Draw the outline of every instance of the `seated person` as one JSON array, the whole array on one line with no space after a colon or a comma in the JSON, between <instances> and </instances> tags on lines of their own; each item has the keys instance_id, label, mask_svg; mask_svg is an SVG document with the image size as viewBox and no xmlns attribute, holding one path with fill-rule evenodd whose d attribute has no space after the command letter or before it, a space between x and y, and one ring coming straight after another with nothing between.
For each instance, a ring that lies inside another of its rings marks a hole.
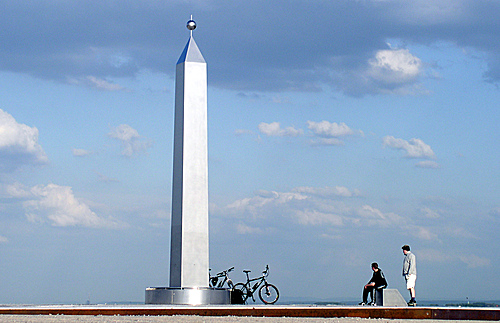
<instances>
[{"instance_id":1,"label":"seated person","mask_svg":"<svg viewBox=\"0 0 500 323\"><path fill-rule=\"evenodd\" d=\"M377 263L372 263L371 265L373 273L371 280L364 286L363 295L363 301L358 305L366 305L368 302L368 294L370 294L371 300L370 304L374 304L374 289L382 289L387 287L387 282L383 273L381 269L379 268Z\"/></svg>"}]
</instances>

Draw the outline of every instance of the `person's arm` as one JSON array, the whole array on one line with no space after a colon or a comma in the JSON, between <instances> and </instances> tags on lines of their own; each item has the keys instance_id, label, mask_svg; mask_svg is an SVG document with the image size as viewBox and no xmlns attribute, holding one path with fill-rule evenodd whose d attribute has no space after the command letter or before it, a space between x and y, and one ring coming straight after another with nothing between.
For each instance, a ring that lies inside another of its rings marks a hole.
<instances>
[{"instance_id":1,"label":"person's arm","mask_svg":"<svg viewBox=\"0 0 500 323\"><path fill-rule=\"evenodd\" d=\"M375 283L373 282L371 283L369 283L364 286L365 289L371 286L375 286Z\"/></svg>"},{"instance_id":2,"label":"person's arm","mask_svg":"<svg viewBox=\"0 0 500 323\"><path fill-rule=\"evenodd\" d=\"M409 265L410 267L409 257L407 256L405 256L403 263L403 270L402 275L406 277L409 273Z\"/></svg>"},{"instance_id":3,"label":"person's arm","mask_svg":"<svg viewBox=\"0 0 500 323\"><path fill-rule=\"evenodd\" d=\"M375 273L370 280L365 286L365 288L369 287L370 286L375 286Z\"/></svg>"},{"instance_id":4,"label":"person's arm","mask_svg":"<svg viewBox=\"0 0 500 323\"><path fill-rule=\"evenodd\" d=\"M412 254L412 258L411 256L408 272L408 274L416 274L416 258L414 254Z\"/></svg>"}]
</instances>

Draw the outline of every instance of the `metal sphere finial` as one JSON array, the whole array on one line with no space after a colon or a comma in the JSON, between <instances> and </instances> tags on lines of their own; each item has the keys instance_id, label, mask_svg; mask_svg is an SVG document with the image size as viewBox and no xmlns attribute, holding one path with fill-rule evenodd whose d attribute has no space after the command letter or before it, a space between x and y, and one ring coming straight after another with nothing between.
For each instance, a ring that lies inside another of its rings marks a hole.
<instances>
[{"instance_id":1,"label":"metal sphere finial","mask_svg":"<svg viewBox=\"0 0 500 323\"><path fill-rule=\"evenodd\" d=\"M191 19L191 20L188 21L186 26L188 30L193 31L196 27L196 23L195 21Z\"/></svg>"}]
</instances>

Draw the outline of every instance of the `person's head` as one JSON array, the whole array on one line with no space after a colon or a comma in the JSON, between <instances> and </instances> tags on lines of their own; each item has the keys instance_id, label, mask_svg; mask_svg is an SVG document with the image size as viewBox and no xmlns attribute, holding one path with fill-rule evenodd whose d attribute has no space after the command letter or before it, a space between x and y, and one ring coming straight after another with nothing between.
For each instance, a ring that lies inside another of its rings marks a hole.
<instances>
[{"instance_id":1,"label":"person's head","mask_svg":"<svg viewBox=\"0 0 500 323\"><path fill-rule=\"evenodd\" d=\"M408 245L404 245L402 248L404 254L406 255L410 250L410 246Z\"/></svg>"},{"instance_id":2,"label":"person's head","mask_svg":"<svg viewBox=\"0 0 500 323\"><path fill-rule=\"evenodd\" d=\"M378 269L378 264L375 262L371 264L371 267L373 271L377 271Z\"/></svg>"}]
</instances>

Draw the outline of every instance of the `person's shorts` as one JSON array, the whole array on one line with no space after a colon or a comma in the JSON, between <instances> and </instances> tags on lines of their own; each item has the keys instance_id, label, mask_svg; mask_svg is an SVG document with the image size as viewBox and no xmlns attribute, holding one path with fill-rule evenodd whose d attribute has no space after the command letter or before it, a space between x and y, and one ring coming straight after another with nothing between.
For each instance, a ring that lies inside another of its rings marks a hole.
<instances>
[{"instance_id":1,"label":"person's shorts","mask_svg":"<svg viewBox=\"0 0 500 323\"><path fill-rule=\"evenodd\" d=\"M416 275L414 274L409 274L411 275L406 276L406 281L407 289L410 289L415 287L416 277Z\"/></svg>"}]
</instances>

